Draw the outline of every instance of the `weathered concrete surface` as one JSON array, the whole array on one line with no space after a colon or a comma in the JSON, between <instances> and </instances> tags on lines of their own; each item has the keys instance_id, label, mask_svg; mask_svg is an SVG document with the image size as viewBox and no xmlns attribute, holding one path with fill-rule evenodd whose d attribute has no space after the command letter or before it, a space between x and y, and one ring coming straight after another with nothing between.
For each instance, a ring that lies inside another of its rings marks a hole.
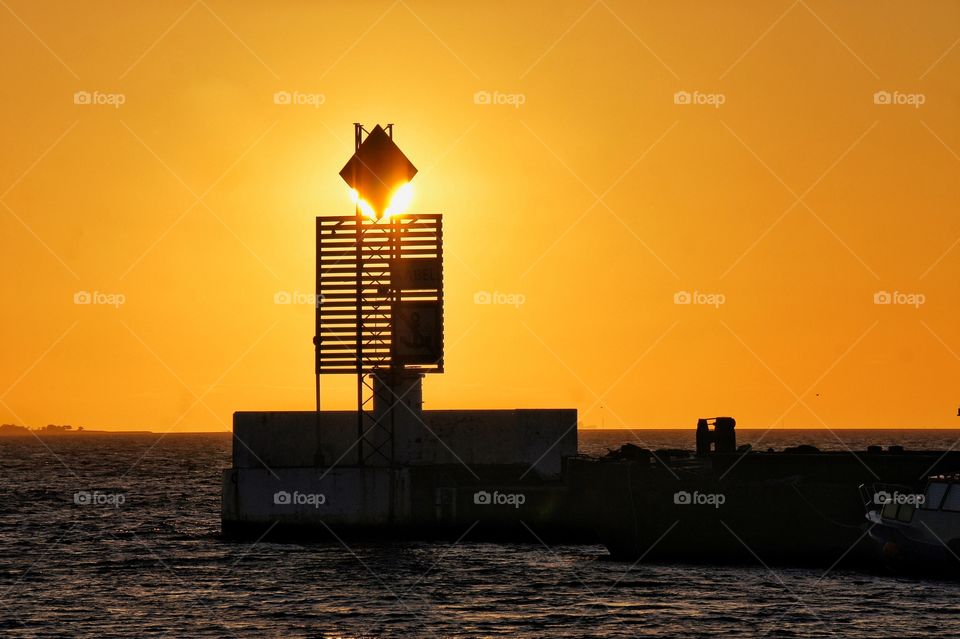
<instances>
[{"instance_id":1,"label":"weathered concrete surface","mask_svg":"<svg viewBox=\"0 0 960 639\"><path fill-rule=\"evenodd\" d=\"M321 521L332 526L382 526L408 523L410 518L409 473L404 469L393 470L373 467L328 469L312 468L280 468L273 470L262 468L227 469L223 474L222 518L225 523L276 523L297 526L316 526Z\"/></svg>"},{"instance_id":2,"label":"weathered concrete surface","mask_svg":"<svg viewBox=\"0 0 960 639\"><path fill-rule=\"evenodd\" d=\"M534 474L544 477L558 477L562 469L562 458L577 455L576 409L514 410L473 410L423 411L422 420L412 411L398 409L395 413L395 461L402 465L507 465L533 467ZM326 411L321 413L311 412L238 412L234 414L234 431L233 468L315 468L352 466L358 464L357 429L356 413L351 411Z\"/></svg>"},{"instance_id":3,"label":"weathered concrete surface","mask_svg":"<svg viewBox=\"0 0 960 639\"><path fill-rule=\"evenodd\" d=\"M357 422L356 413L351 411L325 411L320 413L312 412L234 412L233 468L262 468L351 466L358 463L356 447L352 447L356 440L357 432Z\"/></svg>"},{"instance_id":4,"label":"weathered concrete surface","mask_svg":"<svg viewBox=\"0 0 960 639\"><path fill-rule=\"evenodd\" d=\"M228 538L338 542L342 539L400 540L405 539L463 539L492 541L578 543L596 541L588 522L579 519L564 481L538 479L529 475L521 480L522 467L500 465L476 467L482 478L478 480L465 467L458 465L414 465L401 468L357 467L326 470L306 468L240 468L223 471L222 530Z\"/></svg>"}]
</instances>

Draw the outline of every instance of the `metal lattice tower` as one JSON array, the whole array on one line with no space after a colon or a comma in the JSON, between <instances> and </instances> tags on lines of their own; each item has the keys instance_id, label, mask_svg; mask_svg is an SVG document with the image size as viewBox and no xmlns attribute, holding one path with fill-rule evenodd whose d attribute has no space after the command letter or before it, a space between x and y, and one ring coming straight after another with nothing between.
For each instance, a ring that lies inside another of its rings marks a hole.
<instances>
[{"instance_id":1,"label":"metal lattice tower","mask_svg":"<svg viewBox=\"0 0 960 639\"><path fill-rule=\"evenodd\" d=\"M361 464L394 464L394 406L400 402L393 389L404 376L443 371L442 338L442 219L440 215L396 215L377 221L363 214L359 203L353 216L317 217L317 257L316 368L319 411L319 379L321 374L355 374L357 379L357 423L358 459ZM364 129L357 123L355 131L356 154L347 165L357 171L371 168L360 158ZM392 144L392 124L387 130Z\"/></svg>"}]
</instances>

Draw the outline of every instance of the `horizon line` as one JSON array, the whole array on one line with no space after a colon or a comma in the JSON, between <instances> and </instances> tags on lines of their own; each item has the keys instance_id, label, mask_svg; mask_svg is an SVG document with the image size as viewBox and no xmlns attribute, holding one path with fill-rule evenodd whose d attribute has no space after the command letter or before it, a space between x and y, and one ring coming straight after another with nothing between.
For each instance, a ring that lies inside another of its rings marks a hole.
<instances>
[{"instance_id":1,"label":"horizon line","mask_svg":"<svg viewBox=\"0 0 960 639\"><path fill-rule=\"evenodd\" d=\"M187 434L204 435L220 434L225 435L233 435L233 430L179 430L157 431L145 429L115 429L107 428L58 431L46 431L24 427L20 427L25 429L27 434L58 436L81 435L130 434L144 435L148 434L159 435ZM854 426L829 428L819 427L781 427L776 426L768 428L758 427L737 427L737 431L741 432L746 431L823 431L827 432L836 431L960 431L960 426L954 427L924 427L876 426L870 427ZM695 432L697 427L681 427L669 426L659 427L588 427L577 427L577 431L622 431L626 432L637 431L684 431ZM16 436L17 433L5 433L0 430L0 437L9 436Z\"/></svg>"}]
</instances>

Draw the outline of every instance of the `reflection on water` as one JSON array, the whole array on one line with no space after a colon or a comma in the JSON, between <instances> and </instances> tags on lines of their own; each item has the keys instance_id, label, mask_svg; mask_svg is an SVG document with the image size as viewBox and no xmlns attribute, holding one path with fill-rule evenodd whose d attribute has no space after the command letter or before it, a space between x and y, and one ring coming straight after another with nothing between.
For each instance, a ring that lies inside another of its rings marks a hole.
<instances>
[{"instance_id":1,"label":"reflection on water","mask_svg":"<svg viewBox=\"0 0 960 639\"><path fill-rule=\"evenodd\" d=\"M478 636L531 637L738 636L882 637L960 636L960 613L955 605L958 584L854 574L779 569L629 564L607 561L603 547L524 544L297 545L225 543L219 539L219 471L229 464L229 435L151 435L46 439L0 438L0 631L5 636L132 634L136 636ZM628 433L583 433L583 448L601 450L629 440L650 447L691 447L692 432L677 434L638 431L644 444ZM76 492L124 496L124 503L76 503ZM873 434L867 443L899 444L887 434Z\"/></svg>"}]
</instances>

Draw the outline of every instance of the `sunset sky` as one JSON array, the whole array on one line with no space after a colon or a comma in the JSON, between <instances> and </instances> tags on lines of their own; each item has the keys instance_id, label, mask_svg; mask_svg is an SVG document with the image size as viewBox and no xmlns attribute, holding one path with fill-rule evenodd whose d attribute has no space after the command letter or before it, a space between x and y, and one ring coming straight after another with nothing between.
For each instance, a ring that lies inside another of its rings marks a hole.
<instances>
[{"instance_id":1,"label":"sunset sky","mask_svg":"<svg viewBox=\"0 0 960 639\"><path fill-rule=\"evenodd\" d=\"M154 3L0 0L0 129L0 250L4 256L0 422L73 424L95 429L226 430L235 410L306 410L313 405L313 308L308 304L276 304L278 291L299 299L314 292L314 216L352 213L349 191L337 173L352 153L352 122L395 124L395 140L418 168L412 212L445 214L446 372L424 381L425 408L574 407L585 427L693 427L698 417L732 414L744 428L955 427L960 396L960 2L678 2L594 1L449 3L438 0L357 1L352 3L191 1ZM353 408L354 378L324 377L325 408Z\"/></svg>"}]
</instances>

